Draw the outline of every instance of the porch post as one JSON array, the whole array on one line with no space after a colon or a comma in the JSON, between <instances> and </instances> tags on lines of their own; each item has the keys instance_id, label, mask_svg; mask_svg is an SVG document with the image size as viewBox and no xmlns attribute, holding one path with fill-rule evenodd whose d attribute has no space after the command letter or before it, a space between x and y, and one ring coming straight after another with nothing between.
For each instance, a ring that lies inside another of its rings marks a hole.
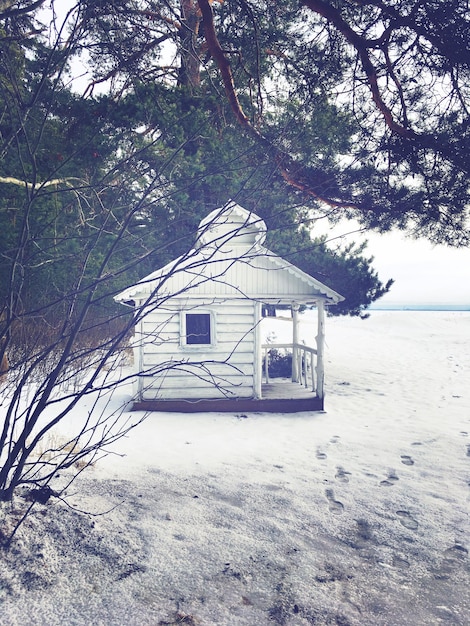
<instances>
[{"instance_id":1,"label":"porch post","mask_svg":"<svg viewBox=\"0 0 470 626\"><path fill-rule=\"evenodd\" d=\"M261 302L254 302L254 345L253 366L254 370L253 383L253 388L254 398L258 399L262 399L262 378L263 358L261 346L261 332L260 325L262 317L262 306Z\"/></svg>"},{"instance_id":2,"label":"porch post","mask_svg":"<svg viewBox=\"0 0 470 626\"><path fill-rule=\"evenodd\" d=\"M142 315L135 330L133 351L134 349L134 368L137 368L137 373L139 374L133 382L133 394L138 401L143 401L143 391L144 377L141 375L144 367L144 352L146 348L143 327L143 317Z\"/></svg>"},{"instance_id":3,"label":"porch post","mask_svg":"<svg viewBox=\"0 0 470 626\"><path fill-rule=\"evenodd\" d=\"M317 381L317 395L323 402L324 394L324 344L325 332L324 328L325 322L325 316L324 301L320 299L317 303L318 324L316 340L317 352L317 363L316 367Z\"/></svg>"},{"instance_id":4,"label":"porch post","mask_svg":"<svg viewBox=\"0 0 470 626\"><path fill-rule=\"evenodd\" d=\"M298 365L298 352L297 345L299 342L299 333L298 320L299 304L293 303L291 307L292 312L293 324L293 340L292 361L292 382L299 382L299 374L300 376Z\"/></svg>"}]
</instances>

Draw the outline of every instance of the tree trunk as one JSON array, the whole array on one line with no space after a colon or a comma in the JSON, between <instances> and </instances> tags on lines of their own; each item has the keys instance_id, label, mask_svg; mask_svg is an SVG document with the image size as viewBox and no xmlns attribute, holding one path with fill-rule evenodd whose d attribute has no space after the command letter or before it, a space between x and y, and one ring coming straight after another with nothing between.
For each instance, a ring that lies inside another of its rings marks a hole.
<instances>
[{"instance_id":1,"label":"tree trunk","mask_svg":"<svg viewBox=\"0 0 470 626\"><path fill-rule=\"evenodd\" d=\"M198 5L196 0L181 0L181 6L182 26L180 31L181 47L181 68L180 66L178 81L180 85L187 88L192 92L197 91L200 86L200 52L198 42L197 42L201 17Z\"/></svg>"}]
</instances>

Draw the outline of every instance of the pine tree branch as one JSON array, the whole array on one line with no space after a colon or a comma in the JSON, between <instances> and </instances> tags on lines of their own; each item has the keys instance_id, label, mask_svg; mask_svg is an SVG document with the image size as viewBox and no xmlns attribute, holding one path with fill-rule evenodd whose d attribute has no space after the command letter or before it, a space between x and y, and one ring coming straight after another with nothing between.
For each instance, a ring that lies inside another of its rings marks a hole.
<instances>
[{"instance_id":1,"label":"pine tree branch","mask_svg":"<svg viewBox=\"0 0 470 626\"><path fill-rule=\"evenodd\" d=\"M357 34L342 17L339 10L322 0L303 0L303 4L312 11L322 16L339 31L352 46L356 49L362 64L363 69L367 77L373 100L376 106L382 115L388 127L395 133L406 138L412 138L417 135L412 130L397 122L394 117L392 112L383 99L379 88L377 71L370 58L369 51L371 44L367 39Z\"/></svg>"},{"instance_id":2,"label":"pine tree branch","mask_svg":"<svg viewBox=\"0 0 470 626\"><path fill-rule=\"evenodd\" d=\"M213 14L209 0L198 0L198 4L203 18L205 38L210 52L217 64L224 84L226 94L234 115L240 123L252 133L259 136L259 134L253 126L243 110L236 92L232 73L229 60L227 58L219 42L215 29L213 18Z\"/></svg>"},{"instance_id":3,"label":"pine tree branch","mask_svg":"<svg viewBox=\"0 0 470 626\"><path fill-rule=\"evenodd\" d=\"M226 94L233 113L240 124L246 130L257 140L261 143L274 158L281 175L289 185L318 200L334 208L348 208L356 210L361 208L350 199L331 197L327 192L331 186L336 186L334 180L324 172L314 171L304 167L285 151L276 146L254 127L243 110L237 95L229 61L220 44L215 29L212 10L210 4L210 0L198 0L203 19L205 36L208 49L219 69L224 85Z\"/></svg>"},{"instance_id":4,"label":"pine tree branch","mask_svg":"<svg viewBox=\"0 0 470 626\"><path fill-rule=\"evenodd\" d=\"M4 19L7 18L15 17L19 15L32 12L37 9L44 4L47 0L37 0L28 6L17 8L10 8L16 3L13 1L5 1L0 3L0 18Z\"/></svg>"},{"instance_id":5,"label":"pine tree branch","mask_svg":"<svg viewBox=\"0 0 470 626\"><path fill-rule=\"evenodd\" d=\"M378 47L383 48L386 61L389 50L386 49L390 28L385 29L383 36L377 40L370 40L359 35L343 18L339 10L323 0L302 0L302 4L315 13L323 17L339 31L354 48L358 55L367 78L373 101L389 129L408 143L422 149L429 149L444 157L447 161L465 172L470 172L468 160L460 158L452 144L433 134L417 132L410 127L408 122L409 118L402 88L396 76L387 68L390 77L396 85L403 113L404 124L398 122L392 111L388 106L382 96L378 81L378 72L372 61L369 53L370 49ZM443 55L442 44L429 33L423 34L423 29L408 19L402 18L394 12L394 27L407 26L412 29L420 36L425 36ZM371 3L385 10L384 5L380 2Z\"/></svg>"}]
</instances>

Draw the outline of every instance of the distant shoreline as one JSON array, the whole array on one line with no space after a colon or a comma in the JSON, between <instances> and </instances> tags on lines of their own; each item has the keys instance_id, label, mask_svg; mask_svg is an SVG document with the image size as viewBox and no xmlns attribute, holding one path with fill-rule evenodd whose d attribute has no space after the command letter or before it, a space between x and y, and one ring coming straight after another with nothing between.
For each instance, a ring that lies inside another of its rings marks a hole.
<instances>
[{"instance_id":1,"label":"distant shoreline","mask_svg":"<svg viewBox=\"0 0 470 626\"><path fill-rule=\"evenodd\" d=\"M370 306L367 310L374 311L427 311L470 311L470 304L382 304L378 303Z\"/></svg>"}]
</instances>

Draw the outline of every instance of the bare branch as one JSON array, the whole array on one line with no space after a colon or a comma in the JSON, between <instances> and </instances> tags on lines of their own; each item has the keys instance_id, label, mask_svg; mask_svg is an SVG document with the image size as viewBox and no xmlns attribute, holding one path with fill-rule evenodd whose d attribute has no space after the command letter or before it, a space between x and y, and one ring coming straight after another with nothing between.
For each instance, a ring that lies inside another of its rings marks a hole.
<instances>
[{"instance_id":1,"label":"bare branch","mask_svg":"<svg viewBox=\"0 0 470 626\"><path fill-rule=\"evenodd\" d=\"M20 179L13 177L4 177L0 176L0 183L11 184L28 189L32 189L37 187L41 188L45 188L51 186L65 185L73 189L72 181L79 182L83 182L81 179L74 177L61 178L57 179L49 180L42 182L37 181L33 183Z\"/></svg>"}]
</instances>

